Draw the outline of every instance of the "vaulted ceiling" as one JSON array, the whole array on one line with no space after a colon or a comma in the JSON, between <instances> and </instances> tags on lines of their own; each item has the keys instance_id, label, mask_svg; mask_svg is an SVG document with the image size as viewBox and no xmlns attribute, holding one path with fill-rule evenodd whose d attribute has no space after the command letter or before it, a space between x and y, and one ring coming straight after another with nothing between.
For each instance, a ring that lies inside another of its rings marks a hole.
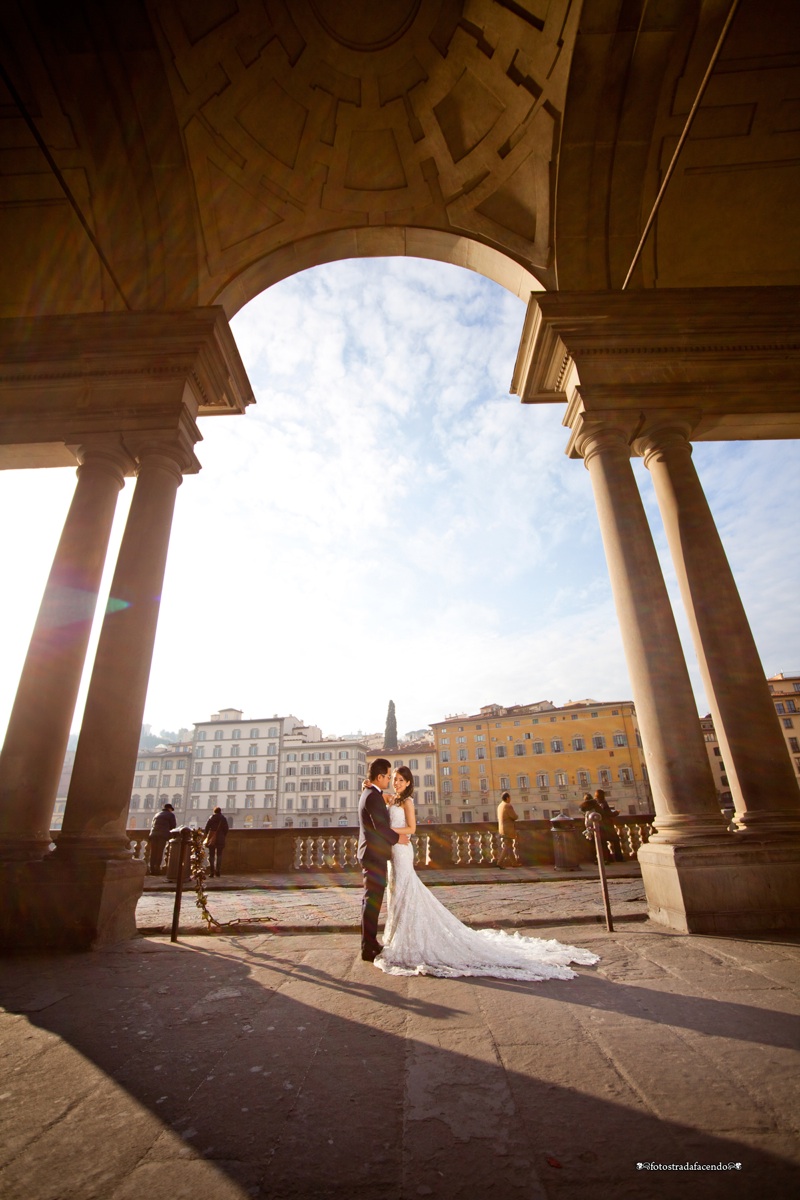
<instances>
[{"instance_id":1,"label":"vaulted ceiling","mask_svg":"<svg viewBox=\"0 0 800 1200\"><path fill-rule=\"evenodd\" d=\"M341 257L406 254L461 262L526 297L533 288L619 288L731 4L729 0L392 0L72 0L6 0L0 14L5 83L0 83L0 315L186 307L222 302L230 314L266 286L300 269ZM800 25L793 0L743 0L632 285L651 287L800 282L797 223L789 220L799 183Z\"/></svg>"}]
</instances>

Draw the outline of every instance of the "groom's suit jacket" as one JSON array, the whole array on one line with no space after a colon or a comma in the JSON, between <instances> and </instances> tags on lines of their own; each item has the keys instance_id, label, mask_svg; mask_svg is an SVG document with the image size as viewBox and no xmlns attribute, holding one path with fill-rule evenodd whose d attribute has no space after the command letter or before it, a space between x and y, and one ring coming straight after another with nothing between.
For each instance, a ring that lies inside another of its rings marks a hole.
<instances>
[{"instance_id":1,"label":"groom's suit jacket","mask_svg":"<svg viewBox=\"0 0 800 1200\"><path fill-rule=\"evenodd\" d=\"M376 786L368 786L362 793L359 804L359 839L357 857L363 867L384 867L391 854L391 848L399 839L399 834L391 827L388 810L381 791Z\"/></svg>"}]
</instances>

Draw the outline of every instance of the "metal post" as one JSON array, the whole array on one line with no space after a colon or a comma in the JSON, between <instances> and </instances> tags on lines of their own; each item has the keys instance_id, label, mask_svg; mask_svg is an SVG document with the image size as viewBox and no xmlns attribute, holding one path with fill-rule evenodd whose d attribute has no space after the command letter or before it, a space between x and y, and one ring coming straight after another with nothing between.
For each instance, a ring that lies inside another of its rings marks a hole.
<instances>
[{"instance_id":1,"label":"metal post","mask_svg":"<svg viewBox=\"0 0 800 1200\"><path fill-rule=\"evenodd\" d=\"M188 827L184 826L180 830L176 830L170 839L172 841L180 837L175 897L171 933L171 942L177 942L182 899L184 871L191 831Z\"/></svg>"},{"instance_id":2,"label":"metal post","mask_svg":"<svg viewBox=\"0 0 800 1200\"><path fill-rule=\"evenodd\" d=\"M601 815L596 812L588 812L586 819L586 824L593 834L605 913L607 932L614 932L613 920L611 912L605 867L605 857L602 839L601 827L602 823Z\"/></svg>"}]
</instances>

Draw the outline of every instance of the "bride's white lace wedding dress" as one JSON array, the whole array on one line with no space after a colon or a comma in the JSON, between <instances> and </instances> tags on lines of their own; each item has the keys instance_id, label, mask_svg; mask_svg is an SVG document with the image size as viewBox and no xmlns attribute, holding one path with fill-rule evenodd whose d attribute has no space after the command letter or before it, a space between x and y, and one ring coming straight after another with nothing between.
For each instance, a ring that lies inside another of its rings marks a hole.
<instances>
[{"instance_id":1,"label":"bride's white lace wedding dress","mask_svg":"<svg viewBox=\"0 0 800 1200\"><path fill-rule=\"evenodd\" d=\"M494 930L474 930L465 925L441 904L417 876L413 862L413 846L396 844L392 849L388 888L388 912L383 949L373 963L386 973L396 975L431 975L443 977L480 976L535 981L576 977L568 964L593 965L599 957L587 950L549 940L525 937ZM405 827L406 819L402 806L392 805L389 812L391 825L396 828Z\"/></svg>"}]
</instances>

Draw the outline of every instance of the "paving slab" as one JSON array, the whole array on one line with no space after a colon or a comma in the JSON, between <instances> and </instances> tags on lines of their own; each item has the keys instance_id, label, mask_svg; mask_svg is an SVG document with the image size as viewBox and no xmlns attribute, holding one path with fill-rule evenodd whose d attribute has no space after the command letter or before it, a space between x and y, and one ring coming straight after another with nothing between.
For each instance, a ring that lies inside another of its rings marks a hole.
<instances>
[{"instance_id":1,"label":"paving slab","mask_svg":"<svg viewBox=\"0 0 800 1200\"><path fill-rule=\"evenodd\" d=\"M360 1200L473 1199L584 1200L587 1195L632 1198L794 1196L800 1186L800 937L773 935L732 938L681 937L640 921L608 934L601 924L554 924L535 933L592 948L601 961L563 982L388 977L359 959L357 933L266 933L143 937L93 954L9 958L0 975L0 1195L5 1200L195 1200Z\"/></svg>"}]
</instances>

